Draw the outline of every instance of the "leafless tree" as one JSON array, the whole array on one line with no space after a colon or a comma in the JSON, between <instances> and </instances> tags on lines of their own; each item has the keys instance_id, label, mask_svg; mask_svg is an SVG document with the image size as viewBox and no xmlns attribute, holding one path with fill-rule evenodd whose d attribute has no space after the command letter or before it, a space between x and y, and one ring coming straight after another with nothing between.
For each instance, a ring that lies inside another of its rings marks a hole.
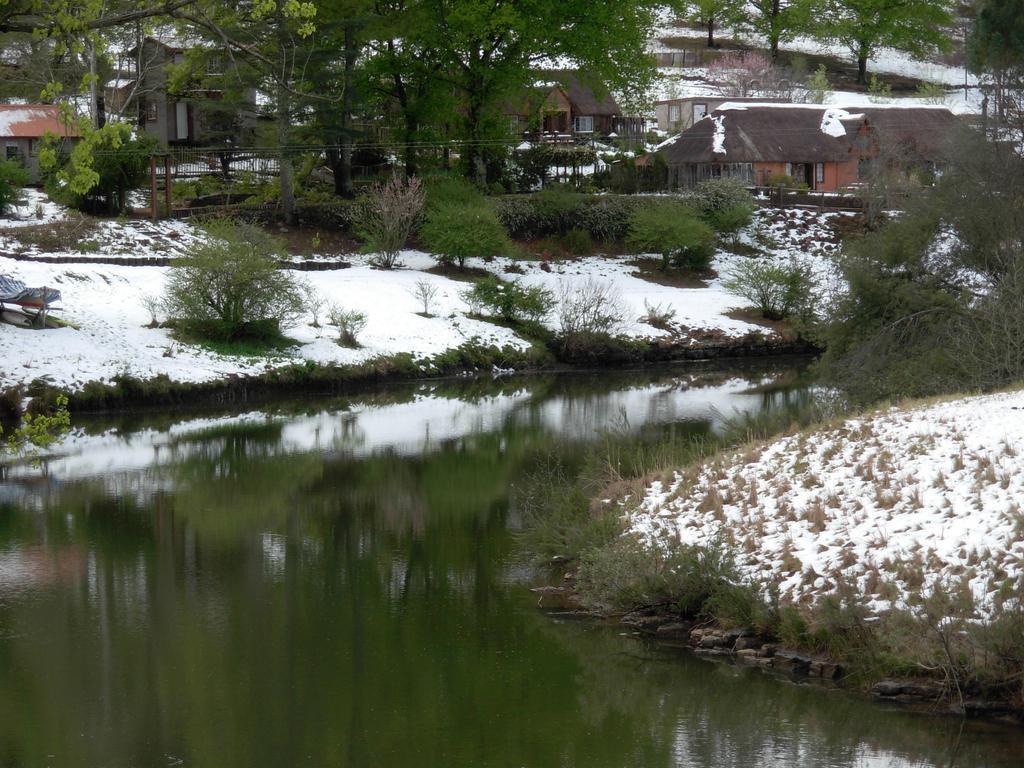
<instances>
[{"instance_id":1,"label":"leafless tree","mask_svg":"<svg viewBox=\"0 0 1024 768\"><path fill-rule=\"evenodd\" d=\"M416 282L412 291L414 297L423 304L423 315L427 317L432 316L431 307L438 291L438 287L426 279L421 279Z\"/></svg>"},{"instance_id":2,"label":"leafless tree","mask_svg":"<svg viewBox=\"0 0 1024 768\"><path fill-rule=\"evenodd\" d=\"M422 213L425 197L424 191L418 179L414 178L404 181L396 176L387 182L376 184L361 207L358 217L358 228L367 242L368 248L375 253L371 262L382 269L392 269L396 264L398 255L415 229Z\"/></svg>"}]
</instances>

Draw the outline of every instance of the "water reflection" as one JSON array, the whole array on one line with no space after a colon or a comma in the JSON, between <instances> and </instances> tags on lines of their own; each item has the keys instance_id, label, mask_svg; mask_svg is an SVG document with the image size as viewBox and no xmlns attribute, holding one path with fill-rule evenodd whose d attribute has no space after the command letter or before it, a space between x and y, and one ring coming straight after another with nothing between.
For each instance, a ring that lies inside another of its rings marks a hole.
<instances>
[{"instance_id":1,"label":"water reflection","mask_svg":"<svg viewBox=\"0 0 1024 768\"><path fill-rule=\"evenodd\" d=\"M515 549L508 487L551 449L573 454L602 427L712 430L723 412L779 407L798 394L789 371L752 368L682 377L668 373L520 380L460 391L447 384L382 391L370 397L278 406L231 416L136 416L136 423L86 423L60 454L38 467L7 467L0 500L0 765L194 765L489 766L948 765L951 723L886 712L850 696L784 685L768 678L647 647L606 627L554 621L539 612L520 578L525 571ZM1021 742L1003 730L971 727L956 765L1019 765Z\"/></svg>"}]
</instances>

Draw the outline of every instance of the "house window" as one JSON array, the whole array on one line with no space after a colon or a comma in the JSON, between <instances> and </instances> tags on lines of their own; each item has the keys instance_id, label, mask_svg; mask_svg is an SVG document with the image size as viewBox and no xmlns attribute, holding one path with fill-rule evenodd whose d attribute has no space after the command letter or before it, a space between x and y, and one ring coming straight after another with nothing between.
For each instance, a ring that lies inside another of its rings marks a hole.
<instances>
[{"instance_id":1,"label":"house window","mask_svg":"<svg viewBox=\"0 0 1024 768\"><path fill-rule=\"evenodd\" d=\"M815 163L815 184L824 184L824 163Z\"/></svg>"},{"instance_id":2,"label":"house window","mask_svg":"<svg viewBox=\"0 0 1024 768\"><path fill-rule=\"evenodd\" d=\"M574 119L574 128L577 133L592 133L594 129L592 116L579 116Z\"/></svg>"},{"instance_id":3,"label":"house window","mask_svg":"<svg viewBox=\"0 0 1024 768\"><path fill-rule=\"evenodd\" d=\"M156 101L147 101L145 107L146 108L145 115L146 122L156 122L158 119L158 105Z\"/></svg>"},{"instance_id":4,"label":"house window","mask_svg":"<svg viewBox=\"0 0 1024 768\"><path fill-rule=\"evenodd\" d=\"M793 164L788 161L785 165L785 175L792 178L793 176Z\"/></svg>"},{"instance_id":5,"label":"house window","mask_svg":"<svg viewBox=\"0 0 1024 768\"><path fill-rule=\"evenodd\" d=\"M708 109L707 104L698 103L693 105L694 123L702 119L707 115Z\"/></svg>"},{"instance_id":6,"label":"house window","mask_svg":"<svg viewBox=\"0 0 1024 768\"><path fill-rule=\"evenodd\" d=\"M669 121L672 123L676 123L680 121L681 117L681 108L679 104L674 104L669 106Z\"/></svg>"},{"instance_id":7,"label":"house window","mask_svg":"<svg viewBox=\"0 0 1024 768\"><path fill-rule=\"evenodd\" d=\"M18 159L19 155L19 150L17 144L11 143L7 143L5 146L5 156L6 160L14 160Z\"/></svg>"},{"instance_id":8,"label":"house window","mask_svg":"<svg viewBox=\"0 0 1024 768\"><path fill-rule=\"evenodd\" d=\"M676 52L672 54L671 67L684 67L686 63L685 52Z\"/></svg>"}]
</instances>

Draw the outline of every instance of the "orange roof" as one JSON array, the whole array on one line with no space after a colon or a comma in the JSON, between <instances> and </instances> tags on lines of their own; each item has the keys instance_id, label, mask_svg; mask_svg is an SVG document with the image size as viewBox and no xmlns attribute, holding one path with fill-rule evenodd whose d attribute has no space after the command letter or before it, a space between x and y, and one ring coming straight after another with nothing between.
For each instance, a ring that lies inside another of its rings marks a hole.
<instances>
[{"instance_id":1,"label":"orange roof","mask_svg":"<svg viewBox=\"0 0 1024 768\"><path fill-rule=\"evenodd\" d=\"M61 120L59 107L55 105L43 104L9 105L0 104L0 138L39 138L48 132L63 137L76 137L80 135L75 126L66 124Z\"/></svg>"}]
</instances>

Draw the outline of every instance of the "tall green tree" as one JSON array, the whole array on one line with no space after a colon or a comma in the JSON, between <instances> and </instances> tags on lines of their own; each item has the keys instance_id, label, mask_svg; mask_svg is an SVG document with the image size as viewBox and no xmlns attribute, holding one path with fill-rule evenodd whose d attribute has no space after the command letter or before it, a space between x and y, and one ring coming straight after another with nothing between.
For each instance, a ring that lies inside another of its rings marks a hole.
<instances>
[{"instance_id":1,"label":"tall green tree","mask_svg":"<svg viewBox=\"0 0 1024 768\"><path fill-rule=\"evenodd\" d=\"M504 100L535 81L538 67L557 63L580 71L591 82L616 87L642 88L653 76L653 62L645 50L655 5L649 0L625 0L615 3L597 3L585 0L423 0L434 21L431 46L440 58L442 76L460 97L459 122L463 161L468 173L482 183L487 180L487 161L491 143L507 137L507 126L501 113Z\"/></svg>"},{"instance_id":2,"label":"tall green tree","mask_svg":"<svg viewBox=\"0 0 1024 768\"><path fill-rule=\"evenodd\" d=\"M746 4L743 0L685 0L679 9L683 16L693 23L697 24L707 32L707 48L716 48L715 37L715 32L720 26L734 22L743 17Z\"/></svg>"},{"instance_id":3,"label":"tall green tree","mask_svg":"<svg viewBox=\"0 0 1024 768\"><path fill-rule=\"evenodd\" d=\"M256 78L269 99L269 110L274 119L278 157L282 212L286 223L293 223L295 218L294 159L293 127L311 95L304 77L304 69L310 55L310 41L316 28L317 5L310 0L245 0L230 4L215 0L196 0L197 4L171 14L207 37L210 45L220 48L228 55L256 73Z\"/></svg>"},{"instance_id":4,"label":"tall green tree","mask_svg":"<svg viewBox=\"0 0 1024 768\"><path fill-rule=\"evenodd\" d=\"M978 0L976 19L968 40L968 47L971 63L977 69L1007 69L1024 67L1024 0Z\"/></svg>"},{"instance_id":5,"label":"tall green tree","mask_svg":"<svg viewBox=\"0 0 1024 768\"><path fill-rule=\"evenodd\" d=\"M858 82L867 83L867 61L880 47L889 47L921 57L939 50L946 50L949 45L946 27L951 20L946 0L828 0L820 27L824 35L845 45L856 59L858 67Z\"/></svg>"},{"instance_id":6,"label":"tall green tree","mask_svg":"<svg viewBox=\"0 0 1024 768\"><path fill-rule=\"evenodd\" d=\"M749 0L745 14L739 21L741 28L764 39L767 43L772 61L777 61L780 44L790 40L809 29L812 16L819 4L819 0Z\"/></svg>"}]
</instances>

